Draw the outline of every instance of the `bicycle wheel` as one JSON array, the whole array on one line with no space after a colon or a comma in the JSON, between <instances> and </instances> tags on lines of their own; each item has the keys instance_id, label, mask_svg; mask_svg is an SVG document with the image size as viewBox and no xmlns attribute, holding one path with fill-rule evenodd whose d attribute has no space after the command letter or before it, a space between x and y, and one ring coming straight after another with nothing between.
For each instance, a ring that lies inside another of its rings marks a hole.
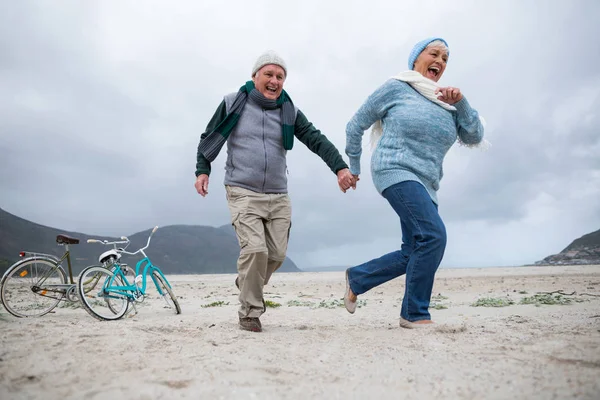
<instances>
[{"instance_id":1,"label":"bicycle wheel","mask_svg":"<svg viewBox=\"0 0 600 400\"><path fill-rule=\"evenodd\" d=\"M65 295L65 288L56 285L65 285L67 281L65 272L60 265L49 259L29 259L17 263L4 273L0 287L0 296L2 304L8 312L17 317L37 317L45 315L54 309Z\"/></svg>"},{"instance_id":2,"label":"bicycle wheel","mask_svg":"<svg viewBox=\"0 0 600 400\"><path fill-rule=\"evenodd\" d=\"M166 308L173 310L177 314L181 314L181 309L177 299L176 298L169 283L161 274L154 270L152 273L153 280L160 295L164 300L166 304Z\"/></svg>"},{"instance_id":3,"label":"bicycle wheel","mask_svg":"<svg viewBox=\"0 0 600 400\"><path fill-rule=\"evenodd\" d=\"M99 280L100 275L94 274L87 277L83 280L81 284L83 288L84 294L86 294L95 288ZM117 266L113 263L110 267L104 267L114 273L117 269ZM107 306L112 309L115 314L118 312L112 308L110 301ZM119 285L123 284L124 285L128 285L122 281ZM76 287L77 292L77 296L79 296L79 291ZM95 265L95 267L102 267L99 265ZM87 268L92 267L91 265ZM79 283L79 278L78 281Z\"/></svg>"},{"instance_id":4,"label":"bicycle wheel","mask_svg":"<svg viewBox=\"0 0 600 400\"><path fill-rule=\"evenodd\" d=\"M92 266L84 269L79 276L77 285L78 289L79 298L84 309L93 317L100 320L116 320L123 317L129 308L128 291L123 288L126 284L120 275L116 274L104 267L98 266Z\"/></svg>"}]
</instances>

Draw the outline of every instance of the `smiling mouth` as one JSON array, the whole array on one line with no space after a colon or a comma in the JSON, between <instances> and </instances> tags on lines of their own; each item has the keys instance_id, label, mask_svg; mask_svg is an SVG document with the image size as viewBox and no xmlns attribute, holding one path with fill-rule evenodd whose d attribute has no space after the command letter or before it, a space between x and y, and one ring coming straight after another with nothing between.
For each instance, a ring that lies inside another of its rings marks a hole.
<instances>
[{"instance_id":1,"label":"smiling mouth","mask_svg":"<svg viewBox=\"0 0 600 400\"><path fill-rule=\"evenodd\" d=\"M267 86L266 89L268 92L272 92L270 93L276 94L277 90L277 89L273 87Z\"/></svg>"},{"instance_id":2,"label":"smiling mouth","mask_svg":"<svg viewBox=\"0 0 600 400\"><path fill-rule=\"evenodd\" d=\"M428 68L428 72L432 74L434 77L438 77L440 73L440 68L435 66L433 66Z\"/></svg>"}]
</instances>

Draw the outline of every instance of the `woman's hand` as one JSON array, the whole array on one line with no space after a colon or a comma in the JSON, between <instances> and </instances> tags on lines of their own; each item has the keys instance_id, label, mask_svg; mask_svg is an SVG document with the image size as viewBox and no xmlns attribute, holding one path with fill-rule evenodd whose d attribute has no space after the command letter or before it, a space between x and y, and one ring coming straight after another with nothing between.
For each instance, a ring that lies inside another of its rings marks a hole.
<instances>
[{"instance_id":1,"label":"woman's hand","mask_svg":"<svg viewBox=\"0 0 600 400\"><path fill-rule=\"evenodd\" d=\"M337 172L338 182L339 187L342 192L346 193L346 191L352 187L355 190L356 186L355 180L353 176L350 172L348 168L343 168L345 169L340 170Z\"/></svg>"},{"instance_id":2,"label":"woman's hand","mask_svg":"<svg viewBox=\"0 0 600 400\"><path fill-rule=\"evenodd\" d=\"M356 189L356 185L359 180L360 180L359 175L353 175L354 181L354 185L353 183L352 188L355 190Z\"/></svg>"},{"instance_id":3,"label":"woman's hand","mask_svg":"<svg viewBox=\"0 0 600 400\"><path fill-rule=\"evenodd\" d=\"M444 87L436 89L436 94L442 94L438 98L442 101L450 105L452 105L462 100L463 96L459 88L449 87Z\"/></svg>"}]
</instances>

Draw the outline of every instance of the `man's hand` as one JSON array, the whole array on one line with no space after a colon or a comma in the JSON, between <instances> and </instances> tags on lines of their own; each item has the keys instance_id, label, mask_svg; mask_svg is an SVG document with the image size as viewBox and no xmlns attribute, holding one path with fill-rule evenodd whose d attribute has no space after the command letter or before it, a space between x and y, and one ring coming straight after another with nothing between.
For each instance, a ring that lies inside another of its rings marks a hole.
<instances>
[{"instance_id":1,"label":"man's hand","mask_svg":"<svg viewBox=\"0 0 600 400\"><path fill-rule=\"evenodd\" d=\"M338 183L341 191L345 193L348 189L352 187L354 190L356 187L356 181L355 177L351 174L348 168L347 168L337 171Z\"/></svg>"},{"instance_id":2,"label":"man's hand","mask_svg":"<svg viewBox=\"0 0 600 400\"><path fill-rule=\"evenodd\" d=\"M438 99L450 105L452 105L462 100L463 96L459 88L447 87L437 88L435 92L437 96L440 92L442 95Z\"/></svg>"},{"instance_id":3,"label":"man's hand","mask_svg":"<svg viewBox=\"0 0 600 400\"><path fill-rule=\"evenodd\" d=\"M198 193L203 197L205 197L208 193L209 176L205 174L202 174L197 177L195 184L195 187Z\"/></svg>"}]
</instances>

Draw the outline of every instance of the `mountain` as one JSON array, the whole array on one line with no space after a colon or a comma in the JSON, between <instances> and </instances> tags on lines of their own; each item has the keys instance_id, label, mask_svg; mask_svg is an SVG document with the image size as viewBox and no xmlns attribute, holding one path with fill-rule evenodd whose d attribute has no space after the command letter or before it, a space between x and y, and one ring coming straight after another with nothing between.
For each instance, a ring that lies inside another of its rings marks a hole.
<instances>
[{"instance_id":1,"label":"mountain","mask_svg":"<svg viewBox=\"0 0 600 400\"><path fill-rule=\"evenodd\" d=\"M207 226L173 225L159 228L153 236L149 247L146 252L154 264L160 267L167 274L235 273L237 269L237 260L239 253L239 246L232 227L228 224L219 228ZM56 236L61 233L81 240L79 244L70 246L74 274L77 274L86 266L98 263L98 256L110 247L97 243L87 244L89 238L113 241L117 238L66 231L33 223L0 209L0 273L4 272L8 267L18 260L20 251L32 251L62 256L65 247L56 245ZM151 229L129 235L131 243L126 250L133 251L145 246ZM300 272L294 262L287 257L279 272ZM131 267L141 258L128 256L123 258ZM66 271L67 265L66 260L63 264Z\"/></svg>"},{"instance_id":2,"label":"mountain","mask_svg":"<svg viewBox=\"0 0 600 400\"><path fill-rule=\"evenodd\" d=\"M535 263L537 265L583 265L600 264L600 230L593 232L585 235L575 240L568 246L558 254L552 255L547 257L542 260Z\"/></svg>"}]
</instances>

